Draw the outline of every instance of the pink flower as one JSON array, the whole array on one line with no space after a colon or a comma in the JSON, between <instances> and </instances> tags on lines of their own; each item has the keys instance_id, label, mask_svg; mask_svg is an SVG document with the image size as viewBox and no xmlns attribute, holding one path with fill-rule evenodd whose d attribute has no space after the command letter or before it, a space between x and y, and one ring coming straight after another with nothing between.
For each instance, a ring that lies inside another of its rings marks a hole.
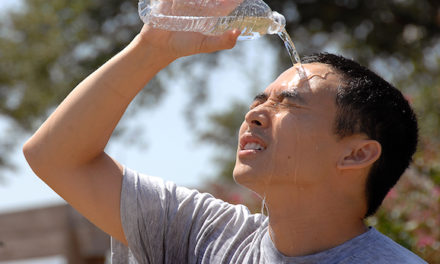
<instances>
[{"instance_id":1,"label":"pink flower","mask_svg":"<svg viewBox=\"0 0 440 264\"><path fill-rule=\"evenodd\" d=\"M432 246L435 242L435 238L428 235L421 235L418 239L417 243L417 247L421 247Z\"/></svg>"},{"instance_id":2,"label":"pink flower","mask_svg":"<svg viewBox=\"0 0 440 264\"><path fill-rule=\"evenodd\" d=\"M395 199L398 195L396 190L394 189L396 188L394 188L390 189L390 190L386 196L386 198L391 199Z\"/></svg>"},{"instance_id":3,"label":"pink flower","mask_svg":"<svg viewBox=\"0 0 440 264\"><path fill-rule=\"evenodd\" d=\"M236 204L241 204L243 203L243 199L241 195L237 193L234 193L230 194L229 198L229 202Z\"/></svg>"},{"instance_id":4,"label":"pink flower","mask_svg":"<svg viewBox=\"0 0 440 264\"><path fill-rule=\"evenodd\" d=\"M433 196L440 196L440 186L435 186L433 189Z\"/></svg>"}]
</instances>

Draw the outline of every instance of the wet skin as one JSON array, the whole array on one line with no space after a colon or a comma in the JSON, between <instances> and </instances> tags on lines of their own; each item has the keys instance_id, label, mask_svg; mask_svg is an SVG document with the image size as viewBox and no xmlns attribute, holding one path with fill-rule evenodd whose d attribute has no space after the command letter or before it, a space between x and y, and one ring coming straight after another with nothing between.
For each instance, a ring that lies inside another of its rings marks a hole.
<instances>
[{"instance_id":1,"label":"wet skin","mask_svg":"<svg viewBox=\"0 0 440 264\"><path fill-rule=\"evenodd\" d=\"M334 168L339 156L337 151L339 143L333 132L333 122L335 118L335 92L340 82L339 76L325 64L312 63L303 65L308 79L300 79L296 68L292 67L281 75L260 94L256 96L240 128L236 164L234 171L234 178L238 183L247 187L262 195L267 191L267 187L279 185L293 185L297 187L306 188L318 184L326 184L332 180L325 176Z\"/></svg>"}]
</instances>

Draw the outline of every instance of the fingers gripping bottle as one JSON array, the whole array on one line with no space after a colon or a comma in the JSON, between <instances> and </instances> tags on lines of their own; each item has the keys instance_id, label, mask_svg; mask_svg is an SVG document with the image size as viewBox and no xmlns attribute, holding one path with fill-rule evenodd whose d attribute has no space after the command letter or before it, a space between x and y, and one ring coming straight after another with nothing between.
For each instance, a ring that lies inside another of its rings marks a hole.
<instances>
[{"instance_id":1,"label":"fingers gripping bottle","mask_svg":"<svg viewBox=\"0 0 440 264\"><path fill-rule=\"evenodd\" d=\"M241 31L240 40L254 39L266 34L275 34L281 32L285 26L285 19L281 14L272 11L268 5L261 0L139 0L139 15L143 22L156 28L172 31L184 31L199 32L208 35L218 35L230 30L237 29Z\"/></svg>"}]
</instances>

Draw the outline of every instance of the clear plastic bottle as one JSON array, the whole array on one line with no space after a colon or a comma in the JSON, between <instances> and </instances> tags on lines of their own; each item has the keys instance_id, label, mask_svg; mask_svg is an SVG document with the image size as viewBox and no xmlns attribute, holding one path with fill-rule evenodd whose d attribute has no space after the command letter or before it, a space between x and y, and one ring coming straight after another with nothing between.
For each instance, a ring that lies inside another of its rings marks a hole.
<instances>
[{"instance_id":1,"label":"clear plastic bottle","mask_svg":"<svg viewBox=\"0 0 440 264\"><path fill-rule=\"evenodd\" d=\"M242 30L238 40L254 39L266 34L276 34L282 31L285 26L285 18L280 14L271 10L268 5L261 0L139 0L139 15L143 22L156 28L172 31L186 31L199 32L208 35L219 35L229 30L236 29Z\"/></svg>"}]
</instances>

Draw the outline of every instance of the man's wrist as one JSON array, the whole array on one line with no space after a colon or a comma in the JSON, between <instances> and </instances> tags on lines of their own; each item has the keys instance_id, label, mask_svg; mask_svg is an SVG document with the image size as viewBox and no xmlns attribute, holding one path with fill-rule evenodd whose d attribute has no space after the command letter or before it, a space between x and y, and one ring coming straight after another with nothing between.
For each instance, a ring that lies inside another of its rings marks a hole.
<instances>
[{"instance_id":1,"label":"man's wrist","mask_svg":"<svg viewBox=\"0 0 440 264\"><path fill-rule=\"evenodd\" d=\"M139 50L139 51L144 53L149 59L154 61L154 64L162 69L164 68L178 58L171 56L171 52L168 51L165 46L155 39L157 37L155 33L155 29L151 30L145 27L144 27L142 31L135 37L130 45L133 45L134 48Z\"/></svg>"}]
</instances>

